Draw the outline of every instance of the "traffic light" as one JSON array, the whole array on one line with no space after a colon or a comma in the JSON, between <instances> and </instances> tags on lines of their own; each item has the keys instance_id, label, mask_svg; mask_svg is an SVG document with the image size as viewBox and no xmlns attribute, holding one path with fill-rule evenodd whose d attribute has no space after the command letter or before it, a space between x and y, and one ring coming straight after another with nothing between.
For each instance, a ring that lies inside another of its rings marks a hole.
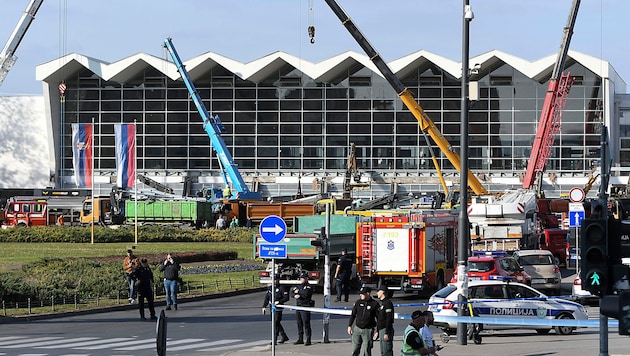
<instances>
[{"instance_id":1,"label":"traffic light","mask_svg":"<svg viewBox=\"0 0 630 356\"><path fill-rule=\"evenodd\" d=\"M325 227L320 228L322 229L316 230L315 231L316 236L317 234L317 238L315 240L311 240L310 244L313 246L316 246L318 250L325 254L327 253L327 236L326 232Z\"/></svg>"},{"instance_id":2,"label":"traffic light","mask_svg":"<svg viewBox=\"0 0 630 356\"><path fill-rule=\"evenodd\" d=\"M581 271L580 275L583 289L600 296L606 294L608 290L608 262L607 233L608 221L600 215L582 221L581 236L582 234L581 255Z\"/></svg>"},{"instance_id":3,"label":"traffic light","mask_svg":"<svg viewBox=\"0 0 630 356\"><path fill-rule=\"evenodd\" d=\"M618 331L619 335L630 335L630 290L627 290L615 295L607 295L602 298L600 305L600 310L601 314L617 319L619 323Z\"/></svg>"}]
</instances>

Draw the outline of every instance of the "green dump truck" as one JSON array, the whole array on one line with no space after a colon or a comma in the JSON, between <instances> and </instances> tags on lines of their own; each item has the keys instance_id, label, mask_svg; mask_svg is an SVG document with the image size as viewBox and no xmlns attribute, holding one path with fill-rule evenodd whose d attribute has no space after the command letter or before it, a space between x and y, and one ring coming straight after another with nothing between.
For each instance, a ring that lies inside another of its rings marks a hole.
<instances>
[{"instance_id":1,"label":"green dump truck","mask_svg":"<svg viewBox=\"0 0 630 356\"><path fill-rule=\"evenodd\" d=\"M138 224L166 224L188 226L199 228L207 221L212 223L213 219L212 207L212 203L204 201L186 200L138 200L136 210L136 201L132 200L124 200L124 209L117 214L113 211L110 197L95 197L94 199L88 198L83 202L83 206L80 218L81 224L86 225L92 224L107 225L134 224L137 216Z\"/></svg>"},{"instance_id":2,"label":"green dump truck","mask_svg":"<svg viewBox=\"0 0 630 356\"><path fill-rule=\"evenodd\" d=\"M282 241L277 243L287 245L287 259L275 259L276 273L283 285L295 285L299 284L298 276L302 271L309 272L309 284L322 288L324 284L324 267L325 255L310 243L318 238L314 231L318 230L325 226L325 215L295 217L293 221L293 233L288 233ZM333 281L338 259L343 248L347 249L349 255L355 256L356 216L331 215L330 265L331 281ZM263 284L271 284L272 270L272 261L268 260L268 266L265 271L259 272L259 282ZM254 258L260 258L259 245L268 243L258 233L254 240Z\"/></svg>"}]
</instances>

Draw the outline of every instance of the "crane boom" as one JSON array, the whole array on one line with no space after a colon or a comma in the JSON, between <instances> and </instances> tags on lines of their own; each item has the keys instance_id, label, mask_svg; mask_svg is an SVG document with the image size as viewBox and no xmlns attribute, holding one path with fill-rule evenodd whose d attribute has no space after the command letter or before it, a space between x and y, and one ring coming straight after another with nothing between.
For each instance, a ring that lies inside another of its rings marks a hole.
<instances>
[{"instance_id":1,"label":"crane boom","mask_svg":"<svg viewBox=\"0 0 630 356\"><path fill-rule=\"evenodd\" d=\"M262 195L258 192L251 192L244 181L223 139L220 134L226 130L220 121L218 115L212 117L209 113L204 104L175 48L174 47L171 38L166 38L164 46L168 51L172 58L194 102L203 121L205 130L210 138L212 146L216 153L222 169L222 176L227 187L229 183L225 175L226 172L233 186L231 199L248 200L262 200Z\"/></svg>"},{"instance_id":2,"label":"crane boom","mask_svg":"<svg viewBox=\"0 0 630 356\"><path fill-rule=\"evenodd\" d=\"M453 150L452 146L439 130L423 109L417 102L412 93L406 88L398 77L393 72L349 17L335 0L327 0L325 1L361 47L383 75L388 82L396 92L402 101L411 112L417 120L422 131L428 133L451 163L459 171L461 167L460 163L461 161L459 154ZM478 195L487 194L487 190L469 169L468 174L468 183L473 192Z\"/></svg>"},{"instance_id":3,"label":"crane boom","mask_svg":"<svg viewBox=\"0 0 630 356\"><path fill-rule=\"evenodd\" d=\"M43 2L43 0L31 0L25 10L0 54L0 84L1 86L8 73L17 59L15 52L32 22L36 14Z\"/></svg>"},{"instance_id":4,"label":"crane boom","mask_svg":"<svg viewBox=\"0 0 630 356\"><path fill-rule=\"evenodd\" d=\"M541 190L542 176L554 142L556 135L560 130L560 124L566 103L574 78L569 75L571 73L563 74L566 59L580 3L580 0L573 0L567 23L563 31L563 36L558 54L548 86L537 129L522 187L529 190L534 184L537 177L539 177L539 191Z\"/></svg>"}]
</instances>

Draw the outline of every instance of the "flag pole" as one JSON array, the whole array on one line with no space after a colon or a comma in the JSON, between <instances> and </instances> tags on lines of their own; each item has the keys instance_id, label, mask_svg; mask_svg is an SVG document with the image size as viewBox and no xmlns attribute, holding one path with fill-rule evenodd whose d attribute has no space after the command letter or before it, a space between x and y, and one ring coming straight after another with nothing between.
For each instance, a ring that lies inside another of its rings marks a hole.
<instances>
[{"instance_id":1,"label":"flag pole","mask_svg":"<svg viewBox=\"0 0 630 356\"><path fill-rule=\"evenodd\" d=\"M91 132L92 136L92 140L89 149L92 150L91 158L91 162L90 162L92 170L91 179L91 185L92 203L91 236L91 244L94 244L94 239L95 231L94 224L94 217L96 209L95 208L94 182L94 151L93 146L94 148L94 117L92 117L92 128Z\"/></svg>"},{"instance_id":2,"label":"flag pole","mask_svg":"<svg viewBox=\"0 0 630 356\"><path fill-rule=\"evenodd\" d=\"M134 119L134 176L134 184L135 208L135 245L139 244L138 243L138 209L137 178L137 134L136 119Z\"/></svg>"}]
</instances>

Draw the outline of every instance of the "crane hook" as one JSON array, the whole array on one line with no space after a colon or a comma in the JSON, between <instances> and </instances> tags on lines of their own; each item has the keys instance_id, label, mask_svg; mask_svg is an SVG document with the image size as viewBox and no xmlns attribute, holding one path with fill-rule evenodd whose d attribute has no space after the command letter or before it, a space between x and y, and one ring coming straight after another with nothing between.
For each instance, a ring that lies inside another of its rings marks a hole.
<instances>
[{"instance_id":1,"label":"crane hook","mask_svg":"<svg viewBox=\"0 0 630 356\"><path fill-rule=\"evenodd\" d=\"M314 40L315 34L315 27L313 26L309 26L308 28L308 32L310 39L310 43L313 44L315 43L315 38Z\"/></svg>"}]
</instances>

